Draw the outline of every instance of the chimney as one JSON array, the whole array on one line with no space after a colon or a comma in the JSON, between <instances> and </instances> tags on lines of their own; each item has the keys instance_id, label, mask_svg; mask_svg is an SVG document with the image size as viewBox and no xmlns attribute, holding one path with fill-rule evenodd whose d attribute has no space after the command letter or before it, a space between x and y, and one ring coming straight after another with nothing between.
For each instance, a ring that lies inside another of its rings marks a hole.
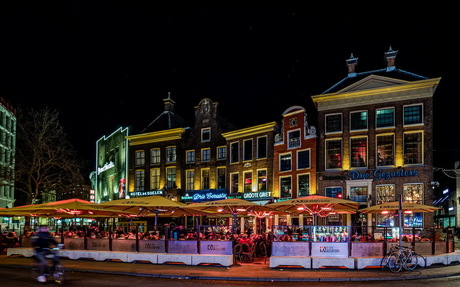
<instances>
[{"instance_id":1,"label":"chimney","mask_svg":"<svg viewBox=\"0 0 460 287\"><path fill-rule=\"evenodd\" d=\"M352 55L354 54L352 52L350 58L346 60L346 61L348 68L348 76L351 77L355 77L357 75L355 70L358 60L358 58L356 58Z\"/></svg>"},{"instance_id":2,"label":"chimney","mask_svg":"<svg viewBox=\"0 0 460 287\"><path fill-rule=\"evenodd\" d=\"M390 71L392 71L396 69L395 65L395 61L397 54L398 51L393 51L391 45L389 49L386 53L385 51L385 59L387 63L387 69L386 67L387 72Z\"/></svg>"},{"instance_id":3,"label":"chimney","mask_svg":"<svg viewBox=\"0 0 460 287\"><path fill-rule=\"evenodd\" d=\"M165 99L163 99L165 107L165 111L173 112L174 111L174 107L175 101L172 100L170 96L170 92L168 92L168 97Z\"/></svg>"}]
</instances>

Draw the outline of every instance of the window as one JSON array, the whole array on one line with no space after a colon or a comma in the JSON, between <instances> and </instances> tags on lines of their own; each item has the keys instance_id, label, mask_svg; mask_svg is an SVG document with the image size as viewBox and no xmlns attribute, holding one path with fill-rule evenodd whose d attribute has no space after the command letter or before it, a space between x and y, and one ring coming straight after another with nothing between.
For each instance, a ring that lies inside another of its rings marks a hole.
<instances>
[{"instance_id":1,"label":"window","mask_svg":"<svg viewBox=\"0 0 460 287\"><path fill-rule=\"evenodd\" d=\"M239 142L235 142L230 144L230 161L231 163L235 163L239 161Z\"/></svg>"},{"instance_id":2,"label":"window","mask_svg":"<svg viewBox=\"0 0 460 287\"><path fill-rule=\"evenodd\" d=\"M293 131L289 131L288 134L288 149L297 148L299 148L301 145L301 139L300 130L295 130Z\"/></svg>"},{"instance_id":3,"label":"window","mask_svg":"<svg viewBox=\"0 0 460 287\"><path fill-rule=\"evenodd\" d=\"M389 202L395 201L395 185L377 185L376 188L376 203L377 205Z\"/></svg>"},{"instance_id":4,"label":"window","mask_svg":"<svg viewBox=\"0 0 460 287\"><path fill-rule=\"evenodd\" d=\"M135 191L144 191L144 178L145 174L144 170L136 170L135 173Z\"/></svg>"},{"instance_id":5,"label":"window","mask_svg":"<svg viewBox=\"0 0 460 287\"><path fill-rule=\"evenodd\" d=\"M154 168L150 170L151 172L151 177L150 186L151 190L159 190L161 189L160 184L160 169L158 168Z\"/></svg>"},{"instance_id":6,"label":"window","mask_svg":"<svg viewBox=\"0 0 460 287\"><path fill-rule=\"evenodd\" d=\"M416 132L412 133L405 133L404 136L404 164L419 164L423 162L422 138L422 132Z\"/></svg>"},{"instance_id":7,"label":"window","mask_svg":"<svg viewBox=\"0 0 460 287\"><path fill-rule=\"evenodd\" d=\"M190 150L186 151L186 162L189 163L194 163L195 161L195 151L193 150Z\"/></svg>"},{"instance_id":8,"label":"window","mask_svg":"<svg viewBox=\"0 0 460 287\"><path fill-rule=\"evenodd\" d=\"M166 162L169 163L176 162L176 147L167 147L166 150Z\"/></svg>"},{"instance_id":9,"label":"window","mask_svg":"<svg viewBox=\"0 0 460 287\"><path fill-rule=\"evenodd\" d=\"M267 158L267 136L262 136L264 137L258 137L257 140L257 157L258 159L263 158Z\"/></svg>"},{"instance_id":10,"label":"window","mask_svg":"<svg viewBox=\"0 0 460 287\"><path fill-rule=\"evenodd\" d=\"M145 152L142 150L137 150L139 151L135 151L135 164L136 166L140 166L145 164Z\"/></svg>"},{"instance_id":11,"label":"window","mask_svg":"<svg viewBox=\"0 0 460 287\"><path fill-rule=\"evenodd\" d=\"M297 152L297 169L301 169L310 168L310 150L303 150Z\"/></svg>"},{"instance_id":12,"label":"window","mask_svg":"<svg viewBox=\"0 0 460 287\"><path fill-rule=\"evenodd\" d=\"M336 140L326 140L326 167L327 169L340 168L342 167L342 143L340 139Z\"/></svg>"},{"instance_id":13,"label":"window","mask_svg":"<svg viewBox=\"0 0 460 287\"><path fill-rule=\"evenodd\" d=\"M207 168L201 170L201 189L203 190L210 189L210 170Z\"/></svg>"},{"instance_id":14,"label":"window","mask_svg":"<svg viewBox=\"0 0 460 287\"><path fill-rule=\"evenodd\" d=\"M404 125L409 125L422 124L423 122L423 115L422 106L423 105L420 104L416 105L404 106Z\"/></svg>"},{"instance_id":15,"label":"window","mask_svg":"<svg viewBox=\"0 0 460 287\"><path fill-rule=\"evenodd\" d=\"M290 127L294 127L297 126L297 118L291 118L290 120L289 118L289 123Z\"/></svg>"},{"instance_id":16,"label":"window","mask_svg":"<svg viewBox=\"0 0 460 287\"><path fill-rule=\"evenodd\" d=\"M328 197L337 198L343 198L343 192L342 187L326 187L325 192L326 196Z\"/></svg>"},{"instance_id":17,"label":"window","mask_svg":"<svg viewBox=\"0 0 460 287\"><path fill-rule=\"evenodd\" d=\"M280 180L280 192L281 198L288 198L292 197L292 181L291 176L286 176L288 177L281 177Z\"/></svg>"},{"instance_id":18,"label":"window","mask_svg":"<svg viewBox=\"0 0 460 287\"><path fill-rule=\"evenodd\" d=\"M298 193L298 197L301 197L310 195L310 174L299 174L298 177L298 189L297 187Z\"/></svg>"},{"instance_id":19,"label":"window","mask_svg":"<svg viewBox=\"0 0 460 287\"><path fill-rule=\"evenodd\" d=\"M366 161L367 163L367 138L351 138L351 167L363 167L367 166Z\"/></svg>"},{"instance_id":20,"label":"window","mask_svg":"<svg viewBox=\"0 0 460 287\"><path fill-rule=\"evenodd\" d=\"M227 150L226 146L220 146L222 147L217 147L217 160L221 160L226 159L226 154Z\"/></svg>"},{"instance_id":21,"label":"window","mask_svg":"<svg viewBox=\"0 0 460 287\"><path fill-rule=\"evenodd\" d=\"M201 130L201 141L204 142L210 141L211 133L211 128L204 128L202 129Z\"/></svg>"},{"instance_id":22,"label":"window","mask_svg":"<svg viewBox=\"0 0 460 287\"><path fill-rule=\"evenodd\" d=\"M386 108L384 109L380 109L376 110L376 128L394 127L394 108Z\"/></svg>"},{"instance_id":23,"label":"window","mask_svg":"<svg viewBox=\"0 0 460 287\"><path fill-rule=\"evenodd\" d=\"M161 157L161 153L159 148L154 148L156 149L151 149L151 164L160 164Z\"/></svg>"},{"instance_id":24,"label":"window","mask_svg":"<svg viewBox=\"0 0 460 287\"><path fill-rule=\"evenodd\" d=\"M368 193L368 186L354 186L350 187L350 200L353 201L361 203L367 203Z\"/></svg>"},{"instance_id":25,"label":"window","mask_svg":"<svg viewBox=\"0 0 460 287\"><path fill-rule=\"evenodd\" d=\"M404 202L414 203L419 204L423 204L423 184L417 183L413 184L403 184L403 198ZM404 227L423 227L423 213L413 213L411 214L404 214L403 219L403 223Z\"/></svg>"},{"instance_id":26,"label":"window","mask_svg":"<svg viewBox=\"0 0 460 287\"><path fill-rule=\"evenodd\" d=\"M267 171L265 170L258 170L257 173L258 187L258 191L267 191Z\"/></svg>"},{"instance_id":27,"label":"window","mask_svg":"<svg viewBox=\"0 0 460 287\"><path fill-rule=\"evenodd\" d=\"M423 184L404 184L403 189L403 196L404 202L414 203L419 204L423 204Z\"/></svg>"},{"instance_id":28,"label":"window","mask_svg":"<svg viewBox=\"0 0 460 287\"><path fill-rule=\"evenodd\" d=\"M167 188L175 188L176 186L176 167L168 167L166 170L167 174L166 183Z\"/></svg>"},{"instance_id":29,"label":"window","mask_svg":"<svg viewBox=\"0 0 460 287\"><path fill-rule=\"evenodd\" d=\"M285 154L280 154L280 171L290 171L291 169L291 154L289 153Z\"/></svg>"},{"instance_id":30,"label":"window","mask_svg":"<svg viewBox=\"0 0 460 287\"><path fill-rule=\"evenodd\" d=\"M202 154L202 160L203 162L208 161L210 161L210 148L206 148L201 150Z\"/></svg>"},{"instance_id":31,"label":"window","mask_svg":"<svg viewBox=\"0 0 460 287\"><path fill-rule=\"evenodd\" d=\"M231 174L230 175L230 193L234 194L237 193L238 193L239 185L239 174L237 173L233 173Z\"/></svg>"},{"instance_id":32,"label":"window","mask_svg":"<svg viewBox=\"0 0 460 287\"><path fill-rule=\"evenodd\" d=\"M252 171L247 171L245 172L244 173L244 192L252 192Z\"/></svg>"},{"instance_id":33,"label":"window","mask_svg":"<svg viewBox=\"0 0 460 287\"><path fill-rule=\"evenodd\" d=\"M218 189L222 189L226 187L226 168L224 167L218 167L217 170L217 187Z\"/></svg>"},{"instance_id":34,"label":"window","mask_svg":"<svg viewBox=\"0 0 460 287\"><path fill-rule=\"evenodd\" d=\"M326 119L325 117L326 123L326 129L325 127L326 133L330 133L341 132L342 130L342 115L340 114L334 114L330 115L326 115Z\"/></svg>"},{"instance_id":35,"label":"window","mask_svg":"<svg viewBox=\"0 0 460 287\"><path fill-rule=\"evenodd\" d=\"M192 190L194 190L194 170L187 170L186 173L186 189L187 191Z\"/></svg>"},{"instance_id":36,"label":"window","mask_svg":"<svg viewBox=\"0 0 460 287\"><path fill-rule=\"evenodd\" d=\"M367 111L360 111L358 112L351 112L350 115L350 128L352 131L355 130L363 130L367 129Z\"/></svg>"},{"instance_id":37,"label":"window","mask_svg":"<svg viewBox=\"0 0 460 287\"><path fill-rule=\"evenodd\" d=\"M377 166L385 166L394 165L394 135L380 135L382 136L377 136Z\"/></svg>"},{"instance_id":38,"label":"window","mask_svg":"<svg viewBox=\"0 0 460 287\"><path fill-rule=\"evenodd\" d=\"M244 146L243 153L243 161L247 161L252 160L253 156L253 140L251 139L247 140L244 140L243 143L243 148Z\"/></svg>"}]
</instances>

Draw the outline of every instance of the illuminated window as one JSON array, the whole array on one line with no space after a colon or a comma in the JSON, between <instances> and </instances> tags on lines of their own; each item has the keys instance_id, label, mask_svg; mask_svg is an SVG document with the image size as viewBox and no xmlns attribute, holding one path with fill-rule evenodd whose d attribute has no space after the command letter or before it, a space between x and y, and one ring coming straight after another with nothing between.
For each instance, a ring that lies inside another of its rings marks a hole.
<instances>
[{"instance_id":1,"label":"illuminated window","mask_svg":"<svg viewBox=\"0 0 460 287\"><path fill-rule=\"evenodd\" d=\"M407 202L419 204L423 204L423 184L404 184L403 189L403 196L404 202Z\"/></svg>"},{"instance_id":2,"label":"illuminated window","mask_svg":"<svg viewBox=\"0 0 460 287\"><path fill-rule=\"evenodd\" d=\"M295 130L293 131L289 131L288 134L288 149L297 148L299 148L301 145L301 135L300 130Z\"/></svg>"},{"instance_id":3,"label":"illuminated window","mask_svg":"<svg viewBox=\"0 0 460 287\"><path fill-rule=\"evenodd\" d=\"M169 163L176 162L176 147L167 147L166 150L166 162Z\"/></svg>"},{"instance_id":4,"label":"illuminated window","mask_svg":"<svg viewBox=\"0 0 460 287\"><path fill-rule=\"evenodd\" d=\"M263 158L267 158L267 136L262 136L264 137L258 137L257 140L257 157L258 159Z\"/></svg>"},{"instance_id":5,"label":"illuminated window","mask_svg":"<svg viewBox=\"0 0 460 287\"><path fill-rule=\"evenodd\" d=\"M394 108L387 108L383 109L377 109L376 112L376 128L394 127Z\"/></svg>"},{"instance_id":6,"label":"illuminated window","mask_svg":"<svg viewBox=\"0 0 460 287\"><path fill-rule=\"evenodd\" d=\"M186 159L187 163L194 163L195 161L195 151L193 150L190 150L186 151Z\"/></svg>"},{"instance_id":7,"label":"illuminated window","mask_svg":"<svg viewBox=\"0 0 460 287\"><path fill-rule=\"evenodd\" d=\"M354 186L350 187L350 200L353 201L361 203L367 203L368 193L368 186Z\"/></svg>"},{"instance_id":8,"label":"illuminated window","mask_svg":"<svg viewBox=\"0 0 460 287\"><path fill-rule=\"evenodd\" d=\"M217 147L217 160L221 160L226 159L226 156L227 150L226 146L221 146L223 147Z\"/></svg>"},{"instance_id":9,"label":"illuminated window","mask_svg":"<svg viewBox=\"0 0 460 287\"><path fill-rule=\"evenodd\" d=\"M395 186L393 185L377 185L376 188L376 203L377 205L389 202L391 202L395 201Z\"/></svg>"},{"instance_id":10,"label":"illuminated window","mask_svg":"<svg viewBox=\"0 0 460 287\"><path fill-rule=\"evenodd\" d=\"M238 193L239 185L239 174L237 173L233 173L231 174L230 175L230 193L234 193L232 194Z\"/></svg>"},{"instance_id":11,"label":"illuminated window","mask_svg":"<svg viewBox=\"0 0 460 287\"><path fill-rule=\"evenodd\" d=\"M140 166L145 164L145 152L142 150L137 150L139 151L135 151L135 164L136 166Z\"/></svg>"},{"instance_id":12,"label":"illuminated window","mask_svg":"<svg viewBox=\"0 0 460 287\"><path fill-rule=\"evenodd\" d=\"M423 148L422 150L423 142L423 136L422 132L414 132L412 133L405 133L404 136L404 163L405 165L410 164L421 164L423 161Z\"/></svg>"},{"instance_id":13,"label":"illuminated window","mask_svg":"<svg viewBox=\"0 0 460 287\"><path fill-rule=\"evenodd\" d=\"M259 170L257 171L258 185L258 191L267 191L267 171L265 170Z\"/></svg>"},{"instance_id":14,"label":"illuminated window","mask_svg":"<svg viewBox=\"0 0 460 287\"><path fill-rule=\"evenodd\" d=\"M247 161L252 160L253 156L253 140L251 139L247 140L244 140L243 143L243 161Z\"/></svg>"},{"instance_id":15,"label":"illuminated window","mask_svg":"<svg viewBox=\"0 0 460 287\"><path fill-rule=\"evenodd\" d=\"M367 129L367 122L368 118L367 115L367 111L360 111L356 112L351 112L350 115L350 128L352 131L355 130L363 130Z\"/></svg>"},{"instance_id":16,"label":"illuminated window","mask_svg":"<svg viewBox=\"0 0 460 287\"><path fill-rule=\"evenodd\" d=\"M284 171L290 171L291 169L291 160L292 162L291 154L289 153L285 154L280 154L279 157L280 165L279 169L281 172Z\"/></svg>"},{"instance_id":17,"label":"illuminated window","mask_svg":"<svg viewBox=\"0 0 460 287\"><path fill-rule=\"evenodd\" d=\"M327 169L340 168L342 167L342 142L339 138L338 140L326 140L326 167Z\"/></svg>"},{"instance_id":18,"label":"illuminated window","mask_svg":"<svg viewBox=\"0 0 460 287\"><path fill-rule=\"evenodd\" d=\"M224 167L218 167L217 170L217 187L218 189L222 189L226 187L226 168Z\"/></svg>"},{"instance_id":19,"label":"illuminated window","mask_svg":"<svg viewBox=\"0 0 460 287\"><path fill-rule=\"evenodd\" d=\"M151 190L159 190L161 189L160 184L160 170L159 168L155 168L150 170L151 174L151 178L150 185Z\"/></svg>"},{"instance_id":20,"label":"illuminated window","mask_svg":"<svg viewBox=\"0 0 460 287\"><path fill-rule=\"evenodd\" d=\"M144 191L144 178L145 174L144 170L136 170L135 173L135 191Z\"/></svg>"},{"instance_id":21,"label":"illuminated window","mask_svg":"<svg viewBox=\"0 0 460 287\"><path fill-rule=\"evenodd\" d=\"M297 187L298 193L298 197L301 197L310 195L310 174L299 174L297 178L298 182L298 189Z\"/></svg>"},{"instance_id":22,"label":"illuminated window","mask_svg":"<svg viewBox=\"0 0 460 287\"><path fill-rule=\"evenodd\" d=\"M280 177L280 192L281 198L291 198L292 196L292 180L291 176L286 176L288 177Z\"/></svg>"},{"instance_id":23,"label":"illuminated window","mask_svg":"<svg viewBox=\"0 0 460 287\"><path fill-rule=\"evenodd\" d=\"M310 150L303 150L297 152L297 169L303 169L310 168Z\"/></svg>"},{"instance_id":24,"label":"illuminated window","mask_svg":"<svg viewBox=\"0 0 460 287\"><path fill-rule=\"evenodd\" d=\"M202 157L201 161L205 162L210 161L210 148L206 148L201 150L202 156Z\"/></svg>"},{"instance_id":25,"label":"illuminated window","mask_svg":"<svg viewBox=\"0 0 460 287\"><path fill-rule=\"evenodd\" d=\"M166 171L167 173L167 177L166 184L167 188L175 188L176 186L176 167L167 167Z\"/></svg>"},{"instance_id":26,"label":"illuminated window","mask_svg":"<svg viewBox=\"0 0 460 287\"><path fill-rule=\"evenodd\" d=\"M325 125L326 125L325 129L326 133L331 133L342 132L342 114L333 114L329 115L326 115L325 118Z\"/></svg>"},{"instance_id":27,"label":"illuminated window","mask_svg":"<svg viewBox=\"0 0 460 287\"><path fill-rule=\"evenodd\" d=\"M156 149L151 149L151 164L160 164L161 156L161 152L159 148L154 148Z\"/></svg>"},{"instance_id":28,"label":"illuminated window","mask_svg":"<svg viewBox=\"0 0 460 287\"><path fill-rule=\"evenodd\" d=\"M421 103L416 105L404 106L404 125L409 125L422 124L423 122L423 111Z\"/></svg>"},{"instance_id":29,"label":"illuminated window","mask_svg":"<svg viewBox=\"0 0 460 287\"><path fill-rule=\"evenodd\" d=\"M380 166L385 166L394 165L394 135L383 135L381 136L377 136L377 165Z\"/></svg>"},{"instance_id":30,"label":"illuminated window","mask_svg":"<svg viewBox=\"0 0 460 287\"><path fill-rule=\"evenodd\" d=\"M201 141L204 142L210 141L211 133L211 128L203 128L201 131Z\"/></svg>"},{"instance_id":31,"label":"illuminated window","mask_svg":"<svg viewBox=\"0 0 460 287\"><path fill-rule=\"evenodd\" d=\"M352 138L350 139L351 143L351 167L363 167L367 166L366 161L367 163L367 138L362 137L364 138Z\"/></svg>"},{"instance_id":32,"label":"illuminated window","mask_svg":"<svg viewBox=\"0 0 460 287\"><path fill-rule=\"evenodd\" d=\"M194 190L194 170L187 170L186 173L186 189L187 191Z\"/></svg>"},{"instance_id":33,"label":"illuminated window","mask_svg":"<svg viewBox=\"0 0 460 287\"><path fill-rule=\"evenodd\" d=\"M325 191L325 195L328 197L337 198L343 198L343 192L342 187L326 187Z\"/></svg>"},{"instance_id":34,"label":"illuminated window","mask_svg":"<svg viewBox=\"0 0 460 287\"><path fill-rule=\"evenodd\" d=\"M207 168L201 170L201 189L203 190L210 189L210 170Z\"/></svg>"},{"instance_id":35,"label":"illuminated window","mask_svg":"<svg viewBox=\"0 0 460 287\"><path fill-rule=\"evenodd\" d=\"M248 172L244 172L244 192L252 192L252 171L246 171Z\"/></svg>"},{"instance_id":36,"label":"illuminated window","mask_svg":"<svg viewBox=\"0 0 460 287\"><path fill-rule=\"evenodd\" d=\"M235 163L239 161L239 142L235 142L230 144L230 161L231 163Z\"/></svg>"}]
</instances>

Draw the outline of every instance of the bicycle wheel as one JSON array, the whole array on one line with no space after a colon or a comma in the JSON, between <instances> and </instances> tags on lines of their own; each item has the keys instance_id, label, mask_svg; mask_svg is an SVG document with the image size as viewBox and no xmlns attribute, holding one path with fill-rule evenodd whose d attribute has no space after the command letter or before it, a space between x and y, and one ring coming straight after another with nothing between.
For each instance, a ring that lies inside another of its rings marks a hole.
<instances>
[{"instance_id":1,"label":"bicycle wheel","mask_svg":"<svg viewBox=\"0 0 460 287\"><path fill-rule=\"evenodd\" d=\"M62 265L56 265L54 270L53 275L55 282L59 285L63 285L65 280L65 274L64 269Z\"/></svg>"},{"instance_id":2,"label":"bicycle wheel","mask_svg":"<svg viewBox=\"0 0 460 287\"><path fill-rule=\"evenodd\" d=\"M405 270L411 271L415 269L417 267L418 263L418 258L415 253L411 252L409 252L405 254L403 259L403 263L402 265Z\"/></svg>"},{"instance_id":3,"label":"bicycle wheel","mask_svg":"<svg viewBox=\"0 0 460 287\"><path fill-rule=\"evenodd\" d=\"M388 265L389 269L393 272L396 273L400 271L402 267L401 257L399 254L395 253L396 254L391 254L390 258L389 256Z\"/></svg>"},{"instance_id":4,"label":"bicycle wheel","mask_svg":"<svg viewBox=\"0 0 460 287\"><path fill-rule=\"evenodd\" d=\"M387 253L382 259L380 264L380 268L381 270L385 270L390 267L387 265L389 264L389 260L390 256L394 253Z\"/></svg>"},{"instance_id":5,"label":"bicycle wheel","mask_svg":"<svg viewBox=\"0 0 460 287\"><path fill-rule=\"evenodd\" d=\"M415 266L413 270L421 270L426 267L426 258L423 256L417 253L415 253L411 256L414 257L415 257L417 261L417 265Z\"/></svg>"}]
</instances>

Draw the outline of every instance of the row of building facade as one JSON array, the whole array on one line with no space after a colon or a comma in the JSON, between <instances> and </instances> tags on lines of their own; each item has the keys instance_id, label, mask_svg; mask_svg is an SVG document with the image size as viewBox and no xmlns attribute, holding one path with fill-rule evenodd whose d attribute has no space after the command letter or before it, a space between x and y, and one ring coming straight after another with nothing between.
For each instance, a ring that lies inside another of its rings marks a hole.
<instances>
[{"instance_id":1,"label":"row of building facade","mask_svg":"<svg viewBox=\"0 0 460 287\"><path fill-rule=\"evenodd\" d=\"M318 112L316 119L309 119L301 98L299 106L286 107L281 122L268 122L238 129L219 114L219 104L208 98L202 99L195 108L195 118L192 126L174 112L175 101L169 96L163 100L165 109L149 126L139 133L133 134L129 128L121 128L110 135L102 137L96 144L96 170L93 177L94 193L91 200L98 202L122 198L161 195L187 203L237 197L263 204L276 200L284 200L315 194L358 201L360 208L397 200L400 196L405 201L431 205L433 201L433 96L441 78L430 79L396 68L395 63L397 52L391 49L385 53L386 67L374 71L356 72L357 59L352 55L347 61L348 75L323 93L311 97ZM349 225L361 219L368 225L395 226L397 221L393 215L358 215L328 216L323 223L335 225ZM433 214L411 214L404 217L404 226L417 227L434 226ZM312 217L305 216L277 217L275 224L311 225ZM308 123L316 121L317 127Z\"/></svg>"}]
</instances>

